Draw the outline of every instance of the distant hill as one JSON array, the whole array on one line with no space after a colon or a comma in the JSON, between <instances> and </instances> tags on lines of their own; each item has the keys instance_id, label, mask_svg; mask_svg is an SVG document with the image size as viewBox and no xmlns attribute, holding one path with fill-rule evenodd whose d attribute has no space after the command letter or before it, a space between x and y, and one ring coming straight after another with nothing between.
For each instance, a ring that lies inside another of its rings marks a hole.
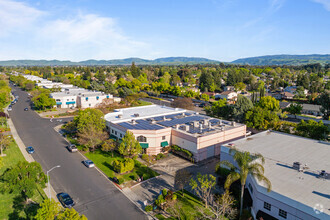
<instances>
[{"instance_id":1,"label":"distant hill","mask_svg":"<svg viewBox=\"0 0 330 220\"><path fill-rule=\"evenodd\" d=\"M319 63L323 64L330 63L330 54L323 55L317 54L313 54L311 55L271 55L265 56L253 57L238 59L231 63L238 64L261 65L301 65L315 63Z\"/></svg>"},{"instance_id":2,"label":"distant hill","mask_svg":"<svg viewBox=\"0 0 330 220\"><path fill-rule=\"evenodd\" d=\"M138 58L117 59L109 60L89 60L77 62L68 61L52 60L16 60L0 61L0 66L61 66L80 65L84 66L91 65L129 65L133 62L138 65L172 65L187 64L191 64L220 63L220 61L212 60L204 58L188 57L167 57L165 58L159 58L154 60L150 60Z\"/></svg>"}]
</instances>

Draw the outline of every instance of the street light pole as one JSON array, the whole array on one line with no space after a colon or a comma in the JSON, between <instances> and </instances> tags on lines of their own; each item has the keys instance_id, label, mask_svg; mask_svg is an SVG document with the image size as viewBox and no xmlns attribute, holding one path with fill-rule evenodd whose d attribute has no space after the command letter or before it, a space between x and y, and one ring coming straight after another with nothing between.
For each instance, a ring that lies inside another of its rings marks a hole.
<instances>
[{"instance_id":1,"label":"street light pole","mask_svg":"<svg viewBox=\"0 0 330 220\"><path fill-rule=\"evenodd\" d=\"M62 166L58 165L56 166L55 166L49 170L47 171L48 185L49 196L49 200L51 200L50 184L49 172L56 168L58 168Z\"/></svg>"}]
</instances>

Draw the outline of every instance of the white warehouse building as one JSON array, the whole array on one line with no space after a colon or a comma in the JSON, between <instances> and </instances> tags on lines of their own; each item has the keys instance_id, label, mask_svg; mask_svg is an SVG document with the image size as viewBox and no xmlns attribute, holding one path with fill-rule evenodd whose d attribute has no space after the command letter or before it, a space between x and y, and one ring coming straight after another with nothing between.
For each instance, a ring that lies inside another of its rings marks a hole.
<instances>
[{"instance_id":1,"label":"white warehouse building","mask_svg":"<svg viewBox=\"0 0 330 220\"><path fill-rule=\"evenodd\" d=\"M247 205L251 212L254 218L273 219L304 220L330 220L330 147L329 143L311 139L304 138L279 132L266 131L246 138L231 142L230 144L221 146L220 161L226 160L234 163L232 156L234 152L230 153L229 149L233 147L239 151L247 151L251 153L260 153L265 157L264 174L270 181L272 185L272 190L268 193L263 183L257 180L249 175L246 182L245 197Z\"/></svg>"}]
</instances>

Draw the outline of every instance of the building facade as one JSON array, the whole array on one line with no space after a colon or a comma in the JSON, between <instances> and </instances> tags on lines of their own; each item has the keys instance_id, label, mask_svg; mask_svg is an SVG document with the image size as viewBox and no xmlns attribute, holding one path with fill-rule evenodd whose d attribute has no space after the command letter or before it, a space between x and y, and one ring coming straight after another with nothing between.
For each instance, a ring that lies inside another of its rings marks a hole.
<instances>
[{"instance_id":1,"label":"building facade","mask_svg":"<svg viewBox=\"0 0 330 220\"><path fill-rule=\"evenodd\" d=\"M183 109L154 105L148 106L136 107L116 110L112 113L105 115L107 129L112 137L122 139L127 131L132 132L144 150L144 153L154 155L162 152L162 148L168 146L175 145L188 150L192 153L195 161L200 161L220 154L220 150L221 144L246 136L246 125L221 120L198 114L197 112L190 111Z\"/></svg>"},{"instance_id":2,"label":"building facade","mask_svg":"<svg viewBox=\"0 0 330 220\"><path fill-rule=\"evenodd\" d=\"M321 220L330 219L330 199L329 195L330 185L330 162L329 158L330 154L330 147L329 143L314 140L291 135L283 133L266 131L231 143L230 145L222 145L220 157L220 161L226 160L234 164L233 156L234 152L230 152L230 148L240 151L247 151L251 153L259 153L263 155L265 159L264 169L265 169L264 175L270 180L272 187L271 191L267 192L264 183L259 181L250 175L248 177L245 186L245 194L252 202L248 205L254 218L273 219L304 220Z\"/></svg>"}]
</instances>

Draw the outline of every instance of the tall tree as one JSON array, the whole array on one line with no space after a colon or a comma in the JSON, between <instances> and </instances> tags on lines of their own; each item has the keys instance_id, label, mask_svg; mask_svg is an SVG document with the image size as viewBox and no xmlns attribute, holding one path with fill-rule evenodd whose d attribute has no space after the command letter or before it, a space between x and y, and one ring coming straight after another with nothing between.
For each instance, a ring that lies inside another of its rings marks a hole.
<instances>
[{"instance_id":1,"label":"tall tree","mask_svg":"<svg viewBox=\"0 0 330 220\"><path fill-rule=\"evenodd\" d=\"M129 131L128 130L123 138L121 143L118 148L119 153L124 156L133 157L138 154L142 151L142 148L139 143L135 138L135 137L132 132Z\"/></svg>"},{"instance_id":2,"label":"tall tree","mask_svg":"<svg viewBox=\"0 0 330 220\"><path fill-rule=\"evenodd\" d=\"M71 208L67 208L65 209L61 207L59 203L52 199L53 200L46 199L41 203L36 215L35 214L34 219L39 220L87 220L87 218L83 215L80 216L78 212L75 209Z\"/></svg>"},{"instance_id":3,"label":"tall tree","mask_svg":"<svg viewBox=\"0 0 330 220\"><path fill-rule=\"evenodd\" d=\"M83 129L79 130L78 135L78 140L79 144L83 145L87 147L92 150L95 150L95 147L99 145L105 140L108 138L108 133L103 130L98 129L92 125L89 125Z\"/></svg>"},{"instance_id":4,"label":"tall tree","mask_svg":"<svg viewBox=\"0 0 330 220\"><path fill-rule=\"evenodd\" d=\"M212 191L216 183L216 177L210 174L209 175L205 174L206 175L201 175L199 172L197 175L196 181L193 177L190 181L190 185L197 195L204 200L205 204L206 209L207 208L211 198Z\"/></svg>"},{"instance_id":5,"label":"tall tree","mask_svg":"<svg viewBox=\"0 0 330 220\"><path fill-rule=\"evenodd\" d=\"M330 91L326 91L323 93L322 94L318 100L321 105L321 109L320 110L323 114L323 119L328 120L329 120L330 114Z\"/></svg>"},{"instance_id":6,"label":"tall tree","mask_svg":"<svg viewBox=\"0 0 330 220\"><path fill-rule=\"evenodd\" d=\"M36 162L29 163L26 161L19 161L16 165L6 170L3 174L1 178L4 183L4 190L13 193L11 192L21 193L24 199L31 198L35 194L38 185L44 188L47 181L47 177L43 172L40 164Z\"/></svg>"},{"instance_id":7,"label":"tall tree","mask_svg":"<svg viewBox=\"0 0 330 220\"><path fill-rule=\"evenodd\" d=\"M263 181L266 185L268 192L272 191L271 190L271 183L268 178L264 174L264 169L263 165L265 161L263 156L260 154L251 154L248 152L241 152L234 149L230 149L229 153L231 154L234 152L233 158L237 165L237 167L230 162L225 160L220 162L217 166L224 165L229 167L231 171L227 178L225 182L225 189L229 190L231 184L239 179L241 184L240 208L240 215L242 214L243 204L243 199L245 186L248 175L250 175L255 178L259 181ZM261 163L259 163L257 159L260 159Z\"/></svg>"},{"instance_id":8,"label":"tall tree","mask_svg":"<svg viewBox=\"0 0 330 220\"><path fill-rule=\"evenodd\" d=\"M0 144L1 154L0 156L4 156L3 151L8 148L11 142L11 138L9 136L5 135L2 133L0 133Z\"/></svg>"},{"instance_id":9,"label":"tall tree","mask_svg":"<svg viewBox=\"0 0 330 220\"><path fill-rule=\"evenodd\" d=\"M109 140L105 140L102 145L101 148L102 151L106 152L110 152L112 153L112 157L114 156L113 153L113 152L116 148L116 144L117 145L115 141L112 139L107 139Z\"/></svg>"},{"instance_id":10,"label":"tall tree","mask_svg":"<svg viewBox=\"0 0 330 220\"><path fill-rule=\"evenodd\" d=\"M175 186L179 188L182 192L182 196L184 196L184 194L183 190L185 186L189 184L191 177L192 174L187 170L185 169L180 169L182 170L178 170L175 175Z\"/></svg>"},{"instance_id":11,"label":"tall tree","mask_svg":"<svg viewBox=\"0 0 330 220\"><path fill-rule=\"evenodd\" d=\"M103 112L97 109L91 109L87 108L89 109L81 110L79 111L78 115L74 117L73 121L78 131L81 131L85 129L85 128L89 128L91 126L97 130L103 130L105 127L105 122Z\"/></svg>"}]
</instances>

